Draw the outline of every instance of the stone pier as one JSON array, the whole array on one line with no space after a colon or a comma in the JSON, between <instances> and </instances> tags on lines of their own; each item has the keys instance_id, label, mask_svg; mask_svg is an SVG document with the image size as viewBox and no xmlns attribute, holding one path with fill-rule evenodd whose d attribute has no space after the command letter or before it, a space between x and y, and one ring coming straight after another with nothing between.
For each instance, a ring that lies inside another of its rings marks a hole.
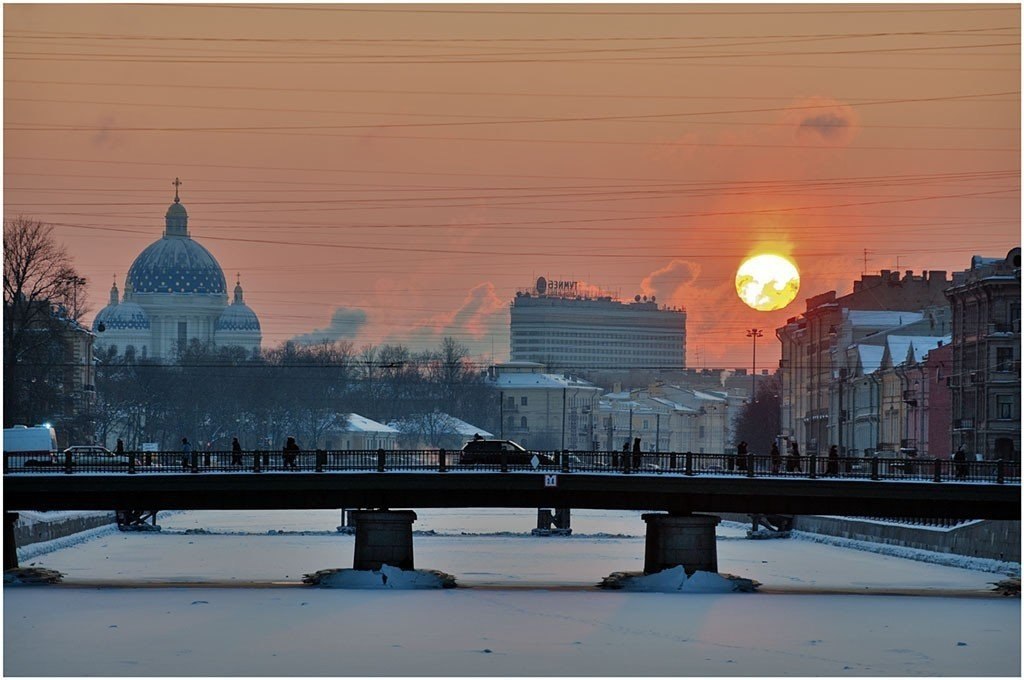
<instances>
[{"instance_id":1,"label":"stone pier","mask_svg":"<svg viewBox=\"0 0 1024 680\"><path fill-rule=\"evenodd\" d=\"M355 544L353 568L357 570L379 570L384 563L403 570L414 570L412 531L412 523L418 518L414 511L368 510L357 510L348 512L355 524Z\"/></svg>"},{"instance_id":2,"label":"stone pier","mask_svg":"<svg viewBox=\"0 0 1024 680\"><path fill-rule=\"evenodd\" d=\"M648 513L641 516L647 524L644 573L651 574L682 565L687 574L692 574L696 571L718 572L715 528L722 519L712 515L677 515L662 513Z\"/></svg>"}]
</instances>

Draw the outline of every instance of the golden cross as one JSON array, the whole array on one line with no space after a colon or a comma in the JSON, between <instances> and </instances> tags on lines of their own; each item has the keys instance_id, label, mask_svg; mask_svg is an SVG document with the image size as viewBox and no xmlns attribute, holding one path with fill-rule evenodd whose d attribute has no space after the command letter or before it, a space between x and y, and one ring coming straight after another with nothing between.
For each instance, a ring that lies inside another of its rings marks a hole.
<instances>
[{"instance_id":1,"label":"golden cross","mask_svg":"<svg viewBox=\"0 0 1024 680\"><path fill-rule=\"evenodd\" d=\"M174 199L175 203L181 202L180 201L178 193L178 188L182 183L178 177L176 177L174 182L172 183L175 187L175 197Z\"/></svg>"}]
</instances>

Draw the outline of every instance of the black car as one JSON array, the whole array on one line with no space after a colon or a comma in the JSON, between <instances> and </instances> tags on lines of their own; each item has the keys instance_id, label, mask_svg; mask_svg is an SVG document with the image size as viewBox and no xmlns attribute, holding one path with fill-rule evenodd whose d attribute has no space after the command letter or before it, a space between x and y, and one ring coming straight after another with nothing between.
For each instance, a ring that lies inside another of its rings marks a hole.
<instances>
[{"instance_id":1,"label":"black car","mask_svg":"<svg viewBox=\"0 0 1024 680\"><path fill-rule=\"evenodd\" d=\"M534 456L538 459L538 466L552 466L556 465L555 461L547 455L530 452L514 441L506 440L492 440L480 439L470 441L465 444L462 450L459 461L461 465L501 465L503 457L508 465L519 466L532 466Z\"/></svg>"}]
</instances>

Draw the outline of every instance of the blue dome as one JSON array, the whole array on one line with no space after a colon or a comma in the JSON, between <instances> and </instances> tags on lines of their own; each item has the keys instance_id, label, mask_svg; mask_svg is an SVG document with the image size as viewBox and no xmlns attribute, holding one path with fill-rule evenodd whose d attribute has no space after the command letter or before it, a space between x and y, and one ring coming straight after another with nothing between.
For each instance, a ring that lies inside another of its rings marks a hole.
<instances>
[{"instance_id":1,"label":"blue dome","mask_svg":"<svg viewBox=\"0 0 1024 680\"><path fill-rule=\"evenodd\" d=\"M243 303L236 302L225 309L221 314L216 323L215 327L215 331L260 331L260 324L258 318L251 308Z\"/></svg>"},{"instance_id":2,"label":"blue dome","mask_svg":"<svg viewBox=\"0 0 1024 680\"><path fill-rule=\"evenodd\" d=\"M126 281L126 290L129 284L133 293L173 293L219 295L226 295L226 283L222 269L212 254L201 245L187 236L166 236L147 247L135 260L131 266Z\"/></svg>"},{"instance_id":3,"label":"blue dome","mask_svg":"<svg viewBox=\"0 0 1024 680\"><path fill-rule=\"evenodd\" d=\"M99 332L98 325L104 323L104 330L148 330L151 326L148 316L140 305L130 302L123 302L119 304L112 304L105 307L98 313L93 323L93 331Z\"/></svg>"}]
</instances>

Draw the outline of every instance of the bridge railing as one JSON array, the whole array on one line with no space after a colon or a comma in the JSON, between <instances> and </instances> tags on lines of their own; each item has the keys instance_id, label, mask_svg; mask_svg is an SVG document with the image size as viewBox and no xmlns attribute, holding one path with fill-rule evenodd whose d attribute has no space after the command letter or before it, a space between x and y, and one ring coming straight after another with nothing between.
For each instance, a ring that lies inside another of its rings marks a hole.
<instances>
[{"instance_id":1,"label":"bridge railing","mask_svg":"<svg viewBox=\"0 0 1024 680\"><path fill-rule=\"evenodd\" d=\"M129 452L103 457L65 453L47 454L4 453L4 473L122 473L135 474L235 472L385 472L389 471L570 472L618 474L846 479L1006 483L1021 484L1021 464L1010 460L954 461L945 459L860 457L831 459L810 454L797 459L756 454L745 456L683 452L581 451L532 451L525 454L517 453L477 455L463 459L461 450L306 450L287 455L280 450L243 451L240 455L227 451L197 451Z\"/></svg>"}]
</instances>

